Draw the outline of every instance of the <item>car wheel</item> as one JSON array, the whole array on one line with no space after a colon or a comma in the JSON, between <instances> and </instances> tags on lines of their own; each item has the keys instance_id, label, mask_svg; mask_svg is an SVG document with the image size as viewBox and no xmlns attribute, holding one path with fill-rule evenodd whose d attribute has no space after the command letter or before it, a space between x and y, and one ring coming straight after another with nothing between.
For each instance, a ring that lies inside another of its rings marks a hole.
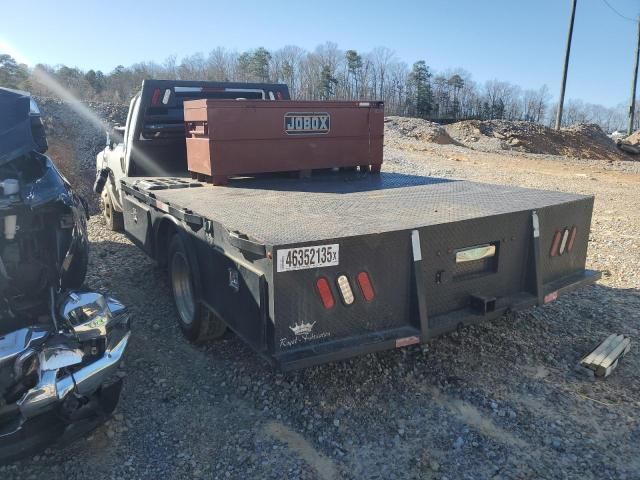
<instances>
[{"instance_id":1,"label":"car wheel","mask_svg":"<svg viewBox=\"0 0 640 480\"><path fill-rule=\"evenodd\" d=\"M190 341L197 343L221 337L226 332L226 325L222 319L201 304L196 298L195 281L187 252L183 241L179 234L174 234L170 241L168 255L168 265L170 281L174 297L174 301L178 315L178 323L183 333Z\"/></svg>"},{"instance_id":2,"label":"car wheel","mask_svg":"<svg viewBox=\"0 0 640 480\"><path fill-rule=\"evenodd\" d=\"M120 232L124 230L124 220L123 213L115 210L111 197L107 189L105 189L101 196L102 212L107 228L113 231Z\"/></svg>"}]
</instances>

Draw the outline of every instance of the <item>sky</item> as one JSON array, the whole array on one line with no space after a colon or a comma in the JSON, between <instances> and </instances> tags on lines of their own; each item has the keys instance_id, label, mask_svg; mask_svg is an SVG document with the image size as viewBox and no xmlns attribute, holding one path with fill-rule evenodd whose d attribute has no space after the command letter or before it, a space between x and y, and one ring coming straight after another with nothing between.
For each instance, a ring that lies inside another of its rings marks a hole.
<instances>
[{"instance_id":1,"label":"sky","mask_svg":"<svg viewBox=\"0 0 640 480\"><path fill-rule=\"evenodd\" d=\"M310 50L327 41L335 42L342 50L353 49L365 52L377 46L384 46L394 50L399 58L409 64L422 58L435 72L460 67L470 72L477 83L498 78L528 88L538 88L546 83L556 99L559 91L571 0L398 0L390 1L280 0L272 2L246 0L237 3L213 1L113 0L106 2L71 0L46 1L24 0L0 0L4 20L0 32L0 54L7 51L32 66L37 63L60 64L109 72L119 65L127 66L140 61L162 61L174 53L178 58L198 52L206 53L218 46L240 51L262 46L273 51L290 43ZM638 25L634 20L640 12L640 0L578 0L567 86L567 97L612 106L629 101ZM607 2L628 20L622 18L607 6Z\"/></svg>"}]
</instances>

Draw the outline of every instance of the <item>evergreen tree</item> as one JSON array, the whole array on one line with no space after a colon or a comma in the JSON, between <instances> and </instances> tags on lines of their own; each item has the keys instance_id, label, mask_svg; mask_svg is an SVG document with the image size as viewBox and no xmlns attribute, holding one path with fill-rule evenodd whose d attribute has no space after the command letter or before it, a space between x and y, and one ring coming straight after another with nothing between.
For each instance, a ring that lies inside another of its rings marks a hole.
<instances>
[{"instance_id":1,"label":"evergreen tree","mask_svg":"<svg viewBox=\"0 0 640 480\"><path fill-rule=\"evenodd\" d=\"M7 54L0 54L0 86L17 89L25 86L26 81L28 80L28 72L26 66L18 64L13 57Z\"/></svg>"},{"instance_id":2,"label":"evergreen tree","mask_svg":"<svg viewBox=\"0 0 640 480\"><path fill-rule=\"evenodd\" d=\"M324 65L321 71L320 86L320 90L322 99L329 99L334 95L335 87L338 83L338 80L334 76L329 65Z\"/></svg>"},{"instance_id":3,"label":"evergreen tree","mask_svg":"<svg viewBox=\"0 0 640 480\"><path fill-rule=\"evenodd\" d=\"M239 75L239 81L246 81L250 80L251 73L252 54L249 52L244 52L239 55L237 62L237 67Z\"/></svg>"},{"instance_id":4,"label":"evergreen tree","mask_svg":"<svg viewBox=\"0 0 640 480\"><path fill-rule=\"evenodd\" d=\"M91 70L87 71L84 77L88 84L89 84L96 94L100 94L105 89L106 85L106 80L104 75L99 69L97 72L91 69Z\"/></svg>"},{"instance_id":5,"label":"evergreen tree","mask_svg":"<svg viewBox=\"0 0 640 480\"><path fill-rule=\"evenodd\" d=\"M271 59L271 55L269 51L262 47L261 47L255 50L251 56L250 62L251 68L251 73L255 80L262 82L269 82L269 67Z\"/></svg>"},{"instance_id":6,"label":"evergreen tree","mask_svg":"<svg viewBox=\"0 0 640 480\"><path fill-rule=\"evenodd\" d=\"M354 50L347 50L345 53L345 58L347 62L347 72L349 78L350 76L353 80L354 88L352 92L350 87L350 93L355 92L356 97L358 94L358 77L360 74L363 64L362 57Z\"/></svg>"},{"instance_id":7,"label":"evergreen tree","mask_svg":"<svg viewBox=\"0 0 640 480\"><path fill-rule=\"evenodd\" d=\"M420 117L425 118L433 111L433 96L430 82L431 74L425 60L421 60L414 63L412 70L409 76L409 81L413 88L415 95L415 107L416 115Z\"/></svg>"}]
</instances>

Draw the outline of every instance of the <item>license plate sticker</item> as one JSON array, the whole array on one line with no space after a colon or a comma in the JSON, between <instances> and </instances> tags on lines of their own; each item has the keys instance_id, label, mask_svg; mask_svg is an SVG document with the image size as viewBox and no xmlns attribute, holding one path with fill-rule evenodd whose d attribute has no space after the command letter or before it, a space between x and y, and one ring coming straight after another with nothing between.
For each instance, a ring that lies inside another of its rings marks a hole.
<instances>
[{"instance_id":1,"label":"license plate sticker","mask_svg":"<svg viewBox=\"0 0 640 480\"><path fill-rule=\"evenodd\" d=\"M339 244L330 244L328 245L323 245L281 249L277 253L277 272L282 272L333 266L339 265Z\"/></svg>"}]
</instances>

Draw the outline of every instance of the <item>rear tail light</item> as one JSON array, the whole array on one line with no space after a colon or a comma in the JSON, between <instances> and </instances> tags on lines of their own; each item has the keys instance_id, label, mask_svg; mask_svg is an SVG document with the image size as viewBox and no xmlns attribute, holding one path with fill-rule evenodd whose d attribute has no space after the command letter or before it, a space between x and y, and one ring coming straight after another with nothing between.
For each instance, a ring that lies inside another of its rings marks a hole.
<instances>
[{"instance_id":1,"label":"rear tail light","mask_svg":"<svg viewBox=\"0 0 640 480\"><path fill-rule=\"evenodd\" d=\"M577 226L572 226L571 228L565 227L564 229L556 231L554 235L549 253L550 257L560 256L564 254L572 251L575 241L577 233Z\"/></svg>"},{"instance_id":2,"label":"rear tail light","mask_svg":"<svg viewBox=\"0 0 640 480\"><path fill-rule=\"evenodd\" d=\"M573 248L577 232L577 227L573 226L571 230L569 235L569 239L567 247L566 247L568 252L571 252Z\"/></svg>"},{"instance_id":3,"label":"rear tail light","mask_svg":"<svg viewBox=\"0 0 640 480\"><path fill-rule=\"evenodd\" d=\"M552 242L552 243L549 254L552 258L559 254L558 253L559 246L561 241L562 235L560 231L557 231L554 236Z\"/></svg>"},{"instance_id":4,"label":"rear tail light","mask_svg":"<svg viewBox=\"0 0 640 480\"><path fill-rule=\"evenodd\" d=\"M325 309L330 309L335 305L335 301L331 289L329 282L325 277L319 277L316 282L316 288Z\"/></svg>"},{"instance_id":5,"label":"rear tail light","mask_svg":"<svg viewBox=\"0 0 640 480\"><path fill-rule=\"evenodd\" d=\"M355 298L350 284L348 279L346 275L341 275L337 278L337 282L339 290L345 305L350 305L354 303Z\"/></svg>"},{"instance_id":6,"label":"rear tail light","mask_svg":"<svg viewBox=\"0 0 640 480\"><path fill-rule=\"evenodd\" d=\"M564 254L566 249L569 236L569 229L567 228L566 227L562 233L562 239L559 248L558 252L559 254L560 255Z\"/></svg>"},{"instance_id":7,"label":"rear tail light","mask_svg":"<svg viewBox=\"0 0 640 480\"><path fill-rule=\"evenodd\" d=\"M153 105L157 105L159 101L160 95L161 93L159 88L156 88L153 93L152 99L151 100L151 104Z\"/></svg>"},{"instance_id":8,"label":"rear tail light","mask_svg":"<svg viewBox=\"0 0 640 480\"><path fill-rule=\"evenodd\" d=\"M367 302L372 301L375 295L369 276L366 272L361 272L357 275L356 279L361 291L363 296Z\"/></svg>"}]
</instances>

